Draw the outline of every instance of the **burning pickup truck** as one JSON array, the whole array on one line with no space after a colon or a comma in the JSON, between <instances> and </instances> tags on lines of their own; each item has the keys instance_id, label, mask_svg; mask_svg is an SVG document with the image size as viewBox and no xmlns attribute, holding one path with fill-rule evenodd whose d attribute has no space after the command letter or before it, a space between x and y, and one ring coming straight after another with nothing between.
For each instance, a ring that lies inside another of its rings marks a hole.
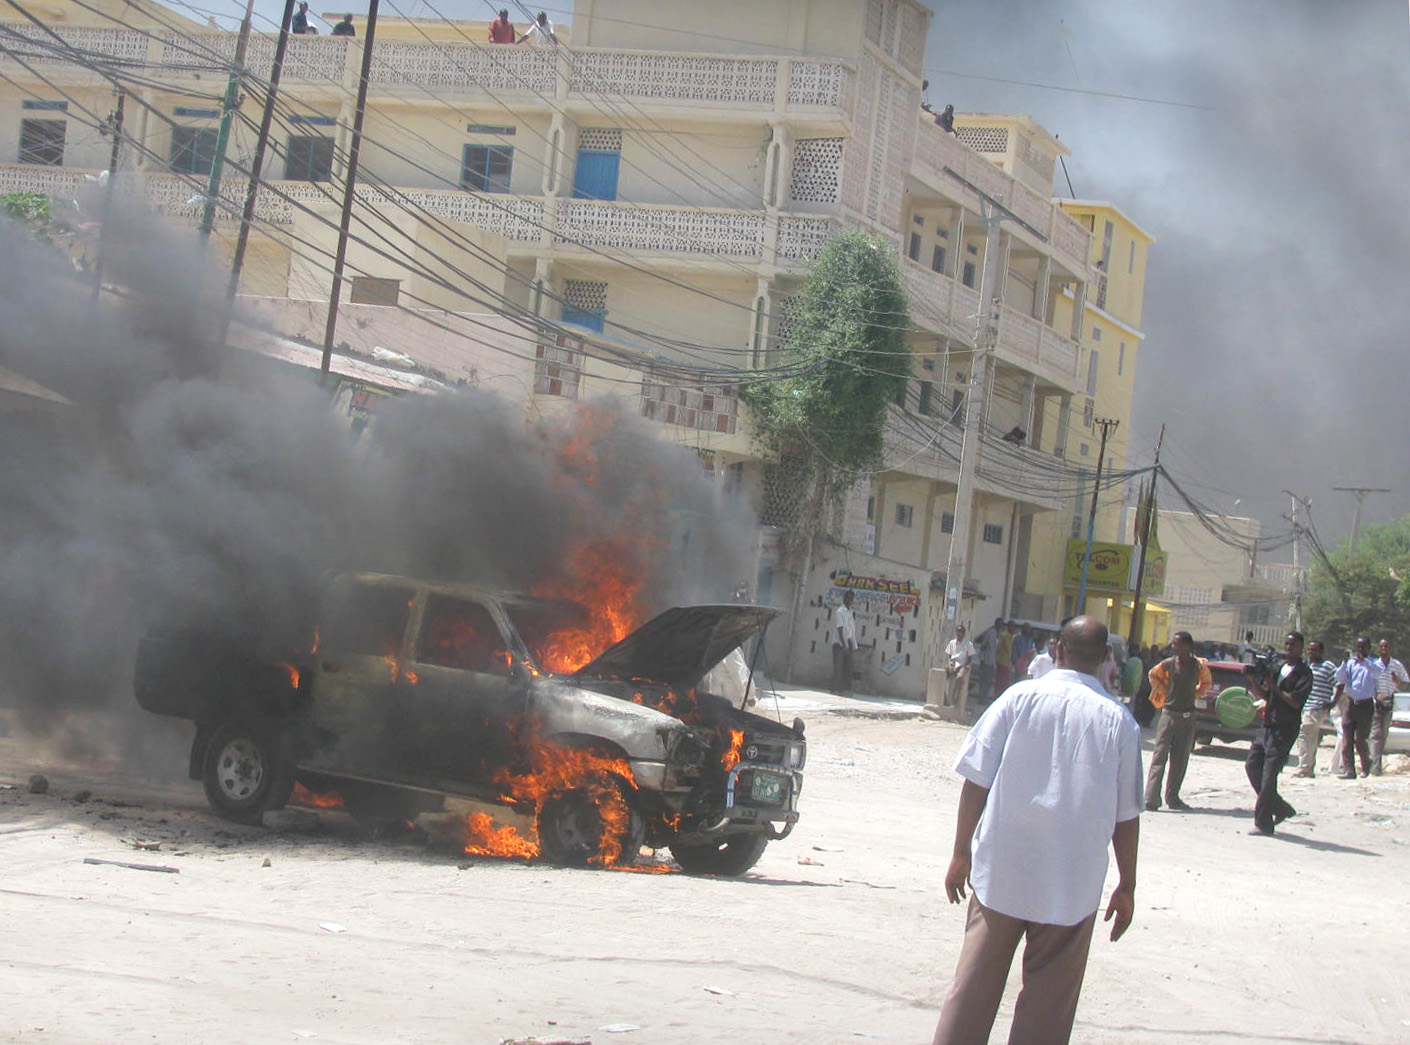
<instances>
[{"instance_id":1,"label":"burning pickup truck","mask_svg":"<svg viewBox=\"0 0 1410 1045\"><path fill-rule=\"evenodd\" d=\"M135 679L137 701L148 711L191 719L197 727L188 765L216 812L232 820L258 822L266 810L282 808L296 785L316 794L338 791L351 813L365 823L405 820L441 808L447 797L466 798L532 815L538 840L524 840L520 852L571 865L630 864L643 844L667 847L686 872L738 876L754 865L770 840L785 837L795 824L806 751L801 720L788 727L736 707L701 684L711 669L764 628L779 611L745 604L671 608L601 652L592 614L575 603L377 574L344 574L328 585L300 650L267 650L249 642L187 630L154 632L140 642ZM555 665L583 664L568 673Z\"/></svg>"}]
</instances>

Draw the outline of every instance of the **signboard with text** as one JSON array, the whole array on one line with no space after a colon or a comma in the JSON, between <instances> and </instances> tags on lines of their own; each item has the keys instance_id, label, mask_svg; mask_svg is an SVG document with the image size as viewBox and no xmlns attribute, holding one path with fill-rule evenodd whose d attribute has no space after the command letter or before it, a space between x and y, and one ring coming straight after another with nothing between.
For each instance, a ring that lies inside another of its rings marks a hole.
<instances>
[{"instance_id":1,"label":"signboard with text","mask_svg":"<svg viewBox=\"0 0 1410 1045\"><path fill-rule=\"evenodd\" d=\"M1086 582L1088 592L1104 592L1128 594L1133 590L1139 555L1134 545L1106 542L1092 542ZM1164 551L1152 551L1147 555L1142 583L1142 594L1147 597L1159 596L1164 592L1167 557ZM1083 539L1068 540L1064 566L1063 583L1065 588L1077 590L1081 587L1086 543Z\"/></svg>"}]
</instances>

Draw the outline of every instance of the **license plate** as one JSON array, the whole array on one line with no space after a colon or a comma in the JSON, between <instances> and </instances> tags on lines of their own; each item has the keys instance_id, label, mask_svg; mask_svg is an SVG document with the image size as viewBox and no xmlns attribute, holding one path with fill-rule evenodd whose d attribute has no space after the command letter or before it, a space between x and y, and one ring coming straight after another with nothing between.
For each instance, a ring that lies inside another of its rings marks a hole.
<instances>
[{"instance_id":1,"label":"license plate","mask_svg":"<svg viewBox=\"0 0 1410 1045\"><path fill-rule=\"evenodd\" d=\"M777 775L756 773L752 777L750 792L751 800L776 804L781 802L782 795L783 779Z\"/></svg>"}]
</instances>

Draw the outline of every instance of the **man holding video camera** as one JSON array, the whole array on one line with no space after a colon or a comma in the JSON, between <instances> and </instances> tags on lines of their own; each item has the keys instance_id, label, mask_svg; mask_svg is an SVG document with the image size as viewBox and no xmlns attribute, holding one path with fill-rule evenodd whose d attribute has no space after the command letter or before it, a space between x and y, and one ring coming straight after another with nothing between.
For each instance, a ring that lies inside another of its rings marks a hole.
<instances>
[{"instance_id":1,"label":"man holding video camera","mask_svg":"<svg viewBox=\"0 0 1410 1045\"><path fill-rule=\"evenodd\" d=\"M1300 632L1288 633L1285 641L1283 662L1278 664L1274 654L1259 655L1245 670L1250 689L1258 699L1262 712L1262 728L1257 739L1252 743L1245 767L1250 783L1258 795L1254 810L1254 827L1250 834L1272 835L1277 824L1297 814L1295 810L1277 791L1277 778L1290 753L1298 734L1303 710L1314 680L1312 671L1303 659L1304 639Z\"/></svg>"}]
</instances>

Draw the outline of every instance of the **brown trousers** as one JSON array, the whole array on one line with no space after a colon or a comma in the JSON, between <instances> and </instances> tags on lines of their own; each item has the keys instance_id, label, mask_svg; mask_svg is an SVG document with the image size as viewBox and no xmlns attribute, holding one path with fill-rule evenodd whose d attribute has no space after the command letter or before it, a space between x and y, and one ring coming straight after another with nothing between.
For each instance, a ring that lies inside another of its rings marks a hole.
<instances>
[{"instance_id":1,"label":"brown trousers","mask_svg":"<svg viewBox=\"0 0 1410 1045\"><path fill-rule=\"evenodd\" d=\"M953 984L942 1008L932 1045L987 1045L1019 939L1026 938L1022 962L1023 986L1016 1001L1008 1045L1065 1045L1070 1038L1097 912L1072 927L1023 921L986 908L971 894L964 940Z\"/></svg>"}]
</instances>

